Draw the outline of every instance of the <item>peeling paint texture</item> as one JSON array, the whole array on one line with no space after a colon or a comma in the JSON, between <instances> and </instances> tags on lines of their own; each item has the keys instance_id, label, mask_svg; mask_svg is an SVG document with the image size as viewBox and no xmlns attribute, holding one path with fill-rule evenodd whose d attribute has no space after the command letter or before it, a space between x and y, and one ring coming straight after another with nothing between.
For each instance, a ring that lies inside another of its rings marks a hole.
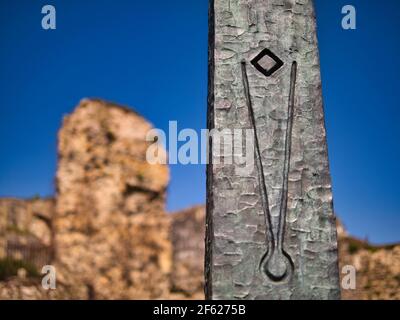
<instances>
[{"instance_id":1,"label":"peeling paint texture","mask_svg":"<svg viewBox=\"0 0 400 320\"><path fill-rule=\"evenodd\" d=\"M278 225L285 153L285 134L288 121L288 105L292 62L297 61L297 75L288 184L288 198L283 240L283 249L290 256L293 263L293 274L282 281L272 281L260 270L260 262L271 247L268 238L268 222L264 214L257 167L248 175L239 175L235 170L235 164L218 164L212 161L207 169L207 217L205 274L206 278L206 298L211 299L340 299L336 228L332 204L331 181L328 161L321 88L320 69L314 9L312 0L215 0L210 2L209 23L209 76L208 129L250 129L251 125L241 71L241 60L247 61L247 74L260 148L260 152L268 197L272 229L277 231ZM268 78L249 63L264 49L269 49L285 64Z\"/></svg>"}]
</instances>

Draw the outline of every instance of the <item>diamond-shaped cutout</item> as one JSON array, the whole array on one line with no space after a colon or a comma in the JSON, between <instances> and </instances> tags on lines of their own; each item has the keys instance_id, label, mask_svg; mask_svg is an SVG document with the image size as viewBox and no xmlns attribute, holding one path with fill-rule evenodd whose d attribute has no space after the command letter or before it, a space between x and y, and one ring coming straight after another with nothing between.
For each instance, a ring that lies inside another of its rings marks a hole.
<instances>
[{"instance_id":1,"label":"diamond-shaped cutout","mask_svg":"<svg viewBox=\"0 0 400 320\"><path fill-rule=\"evenodd\" d=\"M274 73L284 65L283 61L276 56L273 52L268 49L263 49L255 58L251 60L251 64L259 71L267 77L271 76Z\"/></svg>"}]
</instances>

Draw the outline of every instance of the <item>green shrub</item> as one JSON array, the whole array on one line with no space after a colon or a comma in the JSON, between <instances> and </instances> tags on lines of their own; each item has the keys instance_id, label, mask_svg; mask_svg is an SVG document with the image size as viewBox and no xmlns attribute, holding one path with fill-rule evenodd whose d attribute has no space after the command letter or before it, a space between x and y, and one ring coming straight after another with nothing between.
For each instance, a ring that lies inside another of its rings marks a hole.
<instances>
[{"instance_id":1,"label":"green shrub","mask_svg":"<svg viewBox=\"0 0 400 320\"><path fill-rule=\"evenodd\" d=\"M350 242L349 245L348 249L350 254L352 255L358 252L360 248L360 247L357 243L353 242Z\"/></svg>"},{"instance_id":2,"label":"green shrub","mask_svg":"<svg viewBox=\"0 0 400 320\"><path fill-rule=\"evenodd\" d=\"M1 259L0 260L0 281L3 281L10 277L17 276L18 274L18 270L21 268L25 269L28 277L32 277L35 278L40 277L40 275L36 268L33 264L26 261L14 259L9 257Z\"/></svg>"}]
</instances>

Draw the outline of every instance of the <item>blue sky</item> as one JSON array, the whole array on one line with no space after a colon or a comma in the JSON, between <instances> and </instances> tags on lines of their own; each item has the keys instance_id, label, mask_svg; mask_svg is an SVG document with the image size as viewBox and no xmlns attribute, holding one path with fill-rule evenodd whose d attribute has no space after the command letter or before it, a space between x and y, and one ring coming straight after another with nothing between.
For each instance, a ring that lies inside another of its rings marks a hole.
<instances>
[{"instance_id":1,"label":"blue sky","mask_svg":"<svg viewBox=\"0 0 400 320\"><path fill-rule=\"evenodd\" d=\"M47 196L54 194L54 175L56 168L56 135L63 115L71 112L82 97L98 97L131 106L153 123L155 127L167 130L169 120L178 120L178 129L193 128L198 131L206 125L207 65L207 0L136 1L108 0L65 1L1 0L0 8L0 196L29 197L35 195ZM400 138L398 90L398 75L400 71L400 2L396 0L316 0L316 4L329 153L336 211L352 234L378 243L400 241L399 168ZM168 209L172 211L205 202L205 167L201 165L171 165L172 178L168 196ZM341 7L346 4L353 4L357 10L357 30L346 31L341 28ZM41 7L46 4L55 5L57 12L57 30L45 31L41 28Z\"/></svg>"}]
</instances>

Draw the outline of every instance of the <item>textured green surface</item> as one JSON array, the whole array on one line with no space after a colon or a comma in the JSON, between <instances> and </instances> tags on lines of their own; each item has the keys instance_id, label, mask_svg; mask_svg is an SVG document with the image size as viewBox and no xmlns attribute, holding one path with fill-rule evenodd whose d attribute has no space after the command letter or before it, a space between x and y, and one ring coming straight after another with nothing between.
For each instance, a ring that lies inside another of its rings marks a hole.
<instances>
[{"instance_id":1,"label":"textured green surface","mask_svg":"<svg viewBox=\"0 0 400 320\"><path fill-rule=\"evenodd\" d=\"M216 164L215 159L207 168L207 225L206 248L206 296L212 299L340 299L335 218L333 214L331 188L322 102L319 60L313 3L309 0L214 0L210 4L208 128L213 129L252 128L243 80L242 60L246 63L249 91L260 148L260 160L263 167L270 214L270 223L266 218L262 203L263 199L257 167L249 175L238 175L234 164ZM278 234L283 182L284 182L285 136L288 123L288 106L291 77L291 66L297 61L297 74L288 183L288 197L281 252L270 262L278 274L282 267L282 253L288 254L291 261L290 272L280 280L272 280L260 266L263 257L271 254L273 246L268 230ZM254 68L249 62L264 49L269 49L283 61L284 65L271 76L267 77Z\"/></svg>"}]
</instances>

